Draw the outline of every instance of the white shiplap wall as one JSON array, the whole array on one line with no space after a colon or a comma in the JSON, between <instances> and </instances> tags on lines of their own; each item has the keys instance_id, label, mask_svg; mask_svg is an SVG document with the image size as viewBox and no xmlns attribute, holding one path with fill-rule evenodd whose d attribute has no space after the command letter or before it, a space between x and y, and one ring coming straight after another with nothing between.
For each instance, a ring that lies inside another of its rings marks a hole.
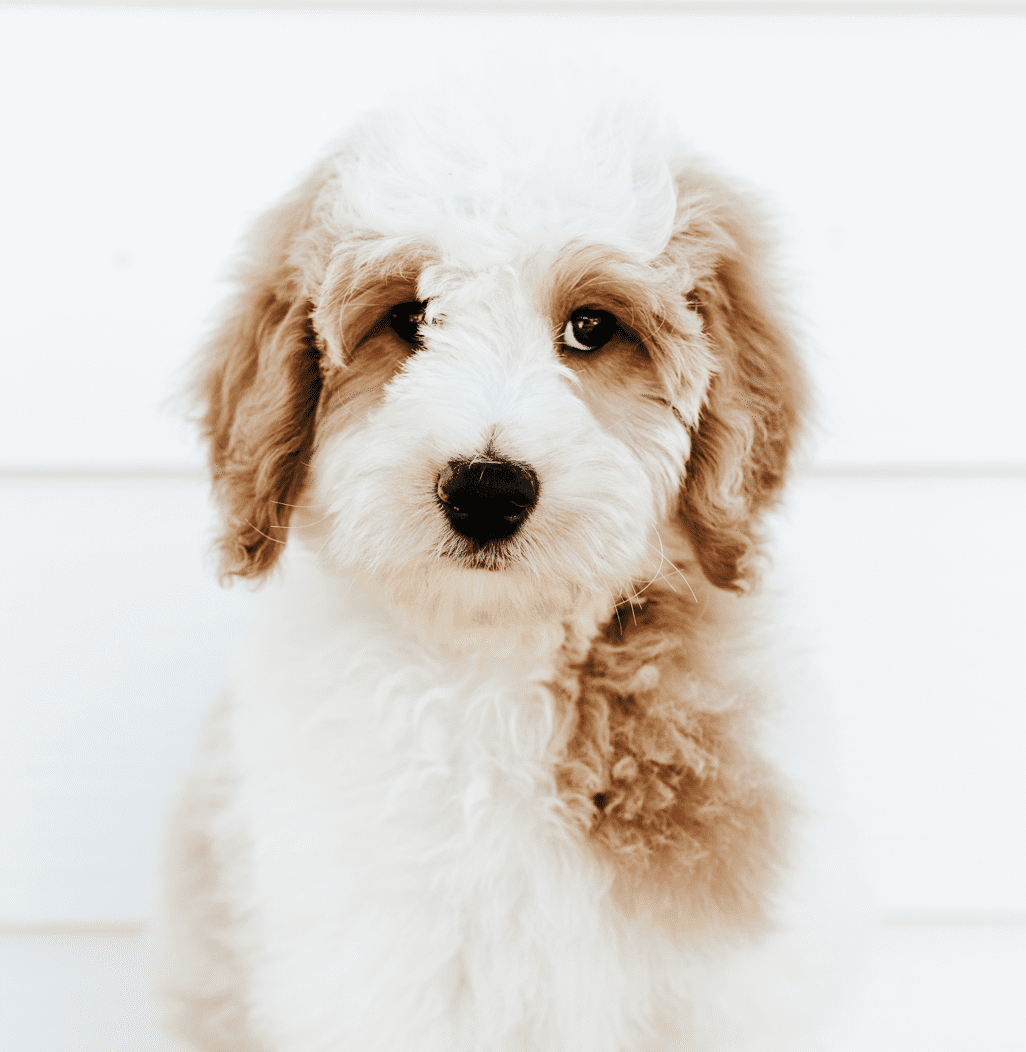
<instances>
[{"instance_id":1,"label":"white shiplap wall","mask_svg":"<svg viewBox=\"0 0 1026 1052\"><path fill-rule=\"evenodd\" d=\"M424 65L474 53L505 63L559 45L595 57L596 76L612 65L636 72L671 101L695 147L763 189L780 218L822 405L819 444L778 524L782 567L789 572L833 702L841 766L881 928L861 1010L833 1049L1026 1049L1009 997L1026 961L1026 798L1020 764L1026 740L1023 668L1026 490L1024 289L1026 285L1026 7L1007 5L709 4L696 8L625 1L534 10L502 7L268 9L0 7L2 385L0 391L4 693L0 714L0 1048L49 1052L148 1048L132 947L152 901L160 816L249 609L247 592L218 590L202 560L209 516L196 444L161 402L174 391L221 293L217 279L248 220L293 182L340 127L392 89L414 84ZM976 981L977 999L960 1010L944 998ZM918 960L934 969L913 990L906 979Z\"/></svg>"}]
</instances>

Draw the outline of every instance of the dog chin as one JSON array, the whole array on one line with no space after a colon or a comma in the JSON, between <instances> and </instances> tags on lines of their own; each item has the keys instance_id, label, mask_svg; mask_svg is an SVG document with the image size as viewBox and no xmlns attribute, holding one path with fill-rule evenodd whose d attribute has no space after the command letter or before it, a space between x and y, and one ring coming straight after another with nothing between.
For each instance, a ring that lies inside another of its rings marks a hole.
<instances>
[{"instance_id":1,"label":"dog chin","mask_svg":"<svg viewBox=\"0 0 1026 1052\"><path fill-rule=\"evenodd\" d=\"M543 580L517 567L498 569L467 568L440 558L435 564L382 569L371 575L359 574L360 582L389 609L396 623L423 641L453 645L471 645L487 638L493 630L514 635L558 628L583 616L598 617L603 610L612 611L614 589L590 588L571 580Z\"/></svg>"}]
</instances>

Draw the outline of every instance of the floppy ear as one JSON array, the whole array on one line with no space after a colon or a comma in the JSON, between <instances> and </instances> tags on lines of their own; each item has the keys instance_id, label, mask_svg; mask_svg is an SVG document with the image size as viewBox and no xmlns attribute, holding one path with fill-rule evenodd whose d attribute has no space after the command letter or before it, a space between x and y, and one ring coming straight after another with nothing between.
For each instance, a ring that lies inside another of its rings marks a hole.
<instances>
[{"instance_id":1,"label":"floppy ear","mask_svg":"<svg viewBox=\"0 0 1026 1052\"><path fill-rule=\"evenodd\" d=\"M309 254L306 240L318 187L323 181L316 173L299 191L262 219L248 241L249 255L238 272L242 287L224 322L202 352L193 393L203 408L202 431L208 442L214 494L225 515L225 528L219 540L221 578L261 576L272 567L284 546L291 509L302 489L313 444L314 423L321 386L317 340L310 318L313 308L305 288L300 259Z\"/></svg>"},{"instance_id":2,"label":"floppy ear","mask_svg":"<svg viewBox=\"0 0 1026 1052\"><path fill-rule=\"evenodd\" d=\"M689 298L703 319L703 332L717 363L692 439L692 447L679 509L696 543L696 554L709 581L722 588L744 591L757 577L760 517L775 503L784 482L807 404L806 380L769 267L768 240L756 211L741 193L707 182L699 187L679 184L680 199L693 198L697 206L679 208L685 255L696 261L697 279Z\"/></svg>"}]
</instances>

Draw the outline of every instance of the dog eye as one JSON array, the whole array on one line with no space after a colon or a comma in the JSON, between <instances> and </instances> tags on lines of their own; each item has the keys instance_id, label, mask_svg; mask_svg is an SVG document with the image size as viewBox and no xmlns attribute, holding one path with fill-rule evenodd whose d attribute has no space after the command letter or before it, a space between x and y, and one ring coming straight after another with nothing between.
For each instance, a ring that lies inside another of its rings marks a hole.
<instances>
[{"instance_id":1,"label":"dog eye","mask_svg":"<svg viewBox=\"0 0 1026 1052\"><path fill-rule=\"evenodd\" d=\"M388 322L393 331L405 342L415 347L421 346L420 327L424 320L426 303L417 301L402 303L392 308L388 314Z\"/></svg>"},{"instance_id":2,"label":"dog eye","mask_svg":"<svg viewBox=\"0 0 1026 1052\"><path fill-rule=\"evenodd\" d=\"M572 313L563 332L563 342L569 348L581 351L590 351L598 349L608 342L617 331L618 324L615 316L606 311L590 308L580 308Z\"/></svg>"}]
</instances>

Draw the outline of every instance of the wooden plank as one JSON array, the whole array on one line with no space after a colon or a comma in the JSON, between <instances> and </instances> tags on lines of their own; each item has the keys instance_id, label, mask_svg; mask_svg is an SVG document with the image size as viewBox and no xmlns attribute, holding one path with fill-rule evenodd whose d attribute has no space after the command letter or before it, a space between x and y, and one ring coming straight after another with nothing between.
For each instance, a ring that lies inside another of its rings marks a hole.
<instances>
[{"instance_id":1,"label":"wooden plank","mask_svg":"<svg viewBox=\"0 0 1026 1052\"><path fill-rule=\"evenodd\" d=\"M16 935L0 933L0 1047L19 1052L138 1052L158 1049L160 1040L147 988L145 952L140 935L112 934L54 934Z\"/></svg>"},{"instance_id":2,"label":"wooden plank","mask_svg":"<svg viewBox=\"0 0 1026 1052\"><path fill-rule=\"evenodd\" d=\"M898 14L927 12L1018 13L1026 9L1022 0L292 0L232 0L173 0L157 5L151 0L117 0L109 6L146 9L151 7L227 9L310 9L349 13L367 11L401 13L424 11L443 12L449 15L470 12L511 11L530 13L535 11L636 13L640 12L709 13L828 13L849 11ZM63 6L94 7L98 0L70 0ZM43 0L2 0L0 6L16 2L29 6L42 6Z\"/></svg>"},{"instance_id":3,"label":"wooden plank","mask_svg":"<svg viewBox=\"0 0 1026 1052\"><path fill-rule=\"evenodd\" d=\"M161 818L171 792L187 765L198 720L221 686L252 596L244 587L221 591L202 564L208 515L204 485L193 482L86 483L10 483L3 487L4 507L23 509L4 550L5 601L0 635L7 651L4 706L0 707L0 844L0 922L120 920L146 916L152 901Z\"/></svg>"},{"instance_id":4,"label":"wooden plank","mask_svg":"<svg viewBox=\"0 0 1026 1052\"><path fill-rule=\"evenodd\" d=\"M961 926L882 928L874 930L867 941L864 963L855 975L838 1020L815 1052L963 1052L975 1048L991 1052L1022 1052L1021 999L1026 983L1026 926L981 927ZM21 1052L137 1052L142 1049L172 1052L157 1033L146 980L145 949L141 935L54 933L15 936L0 932L0 1047Z\"/></svg>"},{"instance_id":5,"label":"wooden plank","mask_svg":"<svg viewBox=\"0 0 1026 1052\"><path fill-rule=\"evenodd\" d=\"M1020 187L1026 183L1026 21L1013 15L888 15L612 13L177 10L0 7L0 89L10 163L0 173L5 252L0 268L9 348L0 400L0 465L183 465L199 463L191 434L159 406L181 383L183 364L200 341L220 294L215 281L248 221L293 182L341 126L392 90L413 90L428 56L441 67L488 52L498 33L518 61L569 39L600 68L638 69L676 115L696 148L761 187L782 217L824 407L819 464L1026 464L1026 434L1019 424L1018 394L1026 378L1018 304L1026 279L1026 219Z\"/></svg>"},{"instance_id":6,"label":"wooden plank","mask_svg":"<svg viewBox=\"0 0 1026 1052\"><path fill-rule=\"evenodd\" d=\"M855 972L846 1005L824 1043L822 1052L966 1052L972 1048L994 1052L1021 1052L1024 1046L1021 1019L1022 990L1026 987L1026 925L1009 926L942 926L881 928L873 932L867 942L862 968Z\"/></svg>"},{"instance_id":7,"label":"wooden plank","mask_svg":"<svg viewBox=\"0 0 1026 1052\"><path fill-rule=\"evenodd\" d=\"M830 694L838 744L837 763L863 850L875 904L882 912L941 914L971 909L993 912L1026 910L1026 838L1021 821L1026 805L1021 759L1026 740L1026 671L1019 656L1026 633L1026 612L1021 601L1026 565L1021 535L1026 516L1026 479L817 479L796 486L789 512L779 525L780 565L793 582L794 604Z\"/></svg>"},{"instance_id":8,"label":"wooden plank","mask_svg":"<svg viewBox=\"0 0 1026 1052\"><path fill-rule=\"evenodd\" d=\"M839 742L837 764L848 795L875 907L882 913L937 916L1026 911L1026 852L1020 818L1026 806L1020 764L1026 733L1021 647L1026 557L1018 537L1026 508L1026 480L810 480L797 485L788 516L779 524L781 573L793 579L799 632L818 648L820 673L831 695ZM200 482L7 482L0 490L8 515L1 573L6 596L0 633L8 653L0 732L0 924L58 921L134 921L146 916L152 900L160 821L169 793L188 761L198 720L220 686L253 600L244 588L221 591L201 564L209 511Z\"/></svg>"}]
</instances>

